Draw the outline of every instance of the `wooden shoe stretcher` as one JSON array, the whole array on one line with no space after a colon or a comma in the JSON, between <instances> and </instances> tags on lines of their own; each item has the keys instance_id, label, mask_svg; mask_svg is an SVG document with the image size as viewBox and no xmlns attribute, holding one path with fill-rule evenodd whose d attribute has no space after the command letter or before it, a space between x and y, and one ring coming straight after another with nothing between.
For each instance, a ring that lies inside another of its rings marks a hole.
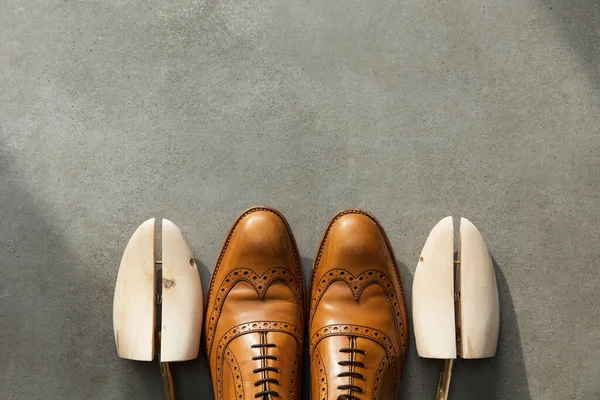
<instances>
[{"instance_id":1,"label":"wooden shoe stretcher","mask_svg":"<svg viewBox=\"0 0 600 400\"><path fill-rule=\"evenodd\" d=\"M415 273L413 287L413 323L418 355L425 358L443 359L443 364L436 399L443 400L448 398L453 363L457 356L466 359L475 359L493 357L496 352L499 330L499 299L496 278L492 261L482 235L469 220L461 217L457 260L454 260L454 233L452 217L445 217L433 228L423 248Z\"/></svg>"},{"instance_id":2,"label":"wooden shoe stretcher","mask_svg":"<svg viewBox=\"0 0 600 400\"><path fill-rule=\"evenodd\" d=\"M199 275L193 255L178 227L169 220L162 219L162 260L155 260L156 231L154 217L141 224L131 238L124 252L119 269L115 290L113 309L113 322L117 353L122 358L143 361L152 361L155 355L159 355L161 372L166 400L175 400L175 393L169 363L195 359L198 355L202 324L203 310L202 289Z\"/></svg>"}]
</instances>

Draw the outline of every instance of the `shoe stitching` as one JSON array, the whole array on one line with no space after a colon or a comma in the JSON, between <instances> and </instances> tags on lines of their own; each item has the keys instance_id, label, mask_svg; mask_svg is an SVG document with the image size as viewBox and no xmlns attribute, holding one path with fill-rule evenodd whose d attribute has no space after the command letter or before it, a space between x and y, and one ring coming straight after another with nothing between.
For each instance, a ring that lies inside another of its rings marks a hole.
<instances>
[{"instance_id":1,"label":"shoe stitching","mask_svg":"<svg viewBox=\"0 0 600 400\"><path fill-rule=\"evenodd\" d=\"M300 363L299 358L301 359L303 351L299 350L295 352L288 377L288 399L293 399L294 394L298 389L298 385L299 381L296 377L299 367Z\"/></svg>"},{"instance_id":2,"label":"shoe stitching","mask_svg":"<svg viewBox=\"0 0 600 400\"><path fill-rule=\"evenodd\" d=\"M298 249L292 232L288 222L282 214L278 211L268 207L259 206L250 208L241 214L236 220L230 230L219 254L219 257L211 275L208 292L207 299L205 306L204 315L209 316L208 308L215 309L211 305L214 295L213 291L218 271L224 257L225 253L228 248L236 228L245 217L255 212L261 211L273 213L282 221L292 245L292 253L297 273L296 276L299 281L299 287L302 287L300 298L300 309L303 320L305 316L305 304L303 298L304 280ZM207 342L207 348L213 346L208 346L208 343L214 341L214 333L205 332L205 339ZM211 352L207 350L207 357L210 361L211 356ZM207 321L211 321L207 317Z\"/></svg>"},{"instance_id":3,"label":"shoe stitching","mask_svg":"<svg viewBox=\"0 0 600 400\"><path fill-rule=\"evenodd\" d=\"M314 355L317 362L317 371L316 369L318 388L318 395L317 397L323 400L327 400L329 396L328 395L328 387L327 372L325 364L319 350L315 349Z\"/></svg>"},{"instance_id":4,"label":"shoe stitching","mask_svg":"<svg viewBox=\"0 0 600 400\"><path fill-rule=\"evenodd\" d=\"M232 376L234 381L234 389L236 398L240 399L244 399L244 388L243 379L240 372L239 364L232 351L228 349L226 355L226 360L228 363L232 372ZM223 384L224 378L219 381L220 388L219 389L220 393L223 393Z\"/></svg>"},{"instance_id":5,"label":"shoe stitching","mask_svg":"<svg viewBox=\"0 0 600 400\"><path fill-rule=\"evenodd\" d=\"M320 245L316 255L314 265L311 272L310 283L310 293L313 294L314 283L316 276L316 272L320 263L327 239L332 228L337 221L342 217L349 214L356 214L364 216L368 218L375 223L378 229L381 233L384 239L390 260L391 258L399 288L398 301L405 305L405 298L401 282L402 282L394 253L386 233L385 231L377 219L369 213L360 209L347 209L339 212L331 219L321 239ZM403 334L398 336L398 340L403 351L403 356L401 359L405 358L408 348L408 337L402 333ZM312 315L314 311L311 301L311 307L310 311ZM403 322L406 316L401 313L402 320Z\"/></svg>"},{"instance_id":6,"label":"shoe stitching","mask_svg":"<svg viewBox=\"0 0 600 400\"><path fill-rule=\"evenodd\" d=\"M311 337L309 347L309 353L312 358L317 345L324 339L332 336L349 335L366 338L379 343L385 351L388 359L390 360L391 374L393 382L393 388L397 387L397 381L398 377L396 371L399 366L396 360L402 360L401 356L397 359L393 344L390 338L384 332L366 326L351 324L335 324L325 326L316 331Z\"/></svg>"},{"instance_id":7,"label":"shoe stitching","mask_svg":"<svg viewBox=\"0 0 600 400\"><path fill-rule=\"evenodd\" d=\"M246 323L237 325L233 327L224 334L219 341L217 349L216 362L217 369L216 373L216 377L222 381L224 354L230 343L236 338L249 333L264 332L281 332L289 334L295 339L297 344L296 353L301 352L303 340L302 339L302 333L295 325L282 321L253 321ZM218 391L217 398L222 400L222 390L221 386L217 386Z\"/></svg>"},{"instance_id":8,"label":"shoe stitching","mask_svg":"<svg viewBox=\"0 0 600 400\"><path fill-rule=\"evenodd\" d=\"M374 378L372 392L373 396L373 400L377 400L380 399L383 386L382 384L384 379L384 373L388 364L389 364L389 360L386 354L381 360L377 368ZM395 390L395 386L392 391L394 394L391 398L396 398L395 393L396 389Z\"/></svg>"},{"instance_id":9,"label":"shoe stitching","mask_svg":"<svg viewBox=\"0 0 600 400\"><path fill-rule=\"evenodd\" d=\"M236 220L230 230L219 254L219 257L213 271L209 285L207 301L206 307L208 307L212 299L212 290L216 279L216 275L224 257L225 253L228 248L236 228L245 217L255 212L263 211L275 214L283 223L288 234L288 236L292 243L292 250L294 261L298 274L300 280L302 281L303 277L303 274L296 243L290 227L287 221L280 212L268 207L262 207L252 207L241 214Z\"/></svg>"},{"instance_id":10,"label":"shoe stitching","mask_svg":"<svg viewBox=\"0 0 600 400\"><path fill-rule=\"evenodd\" d=\"M270 269L259 275L254 270L246 268L238 268L231 271L222 281L217 293L214 304L210 313L207 317L207 337L206 339L207 353L210 357L216 331L216 326L221 315L223 305L229 293L238 282L244 281L250 284L262 300L268 288L276 281L280 281L290 288L295 297L302 316L302 320L304 319L302 295L302 291L300 288L300 283L289 269L282 267L276 267Z\"/></svg>"},{"instance_id":11,"label":"shoe stitching","mask_svg":"<svg viewBox=\"0 0 600 400\"><path fill-rule=\"evenodd\" d=\"M337 281L343 282L351 289L354 299L358 300L366 287L372 284L376 284L382 288L386 295L386 299L393 310L393 317L395 322L394 327L396 331L396 335L399 339L400 351L404 357L407 350L406 341L404 340L404 333L402 315L402 300L397 298L395 288L390 278L385 274L378 270L367 270L358 275L354 275L347 270L340 268L334 268L325 273L317 286L312 292L314 294L311 300L312 305L310 310L309 325L310 327L321 299L331 284Z\"/></svg>"}]
</instances>

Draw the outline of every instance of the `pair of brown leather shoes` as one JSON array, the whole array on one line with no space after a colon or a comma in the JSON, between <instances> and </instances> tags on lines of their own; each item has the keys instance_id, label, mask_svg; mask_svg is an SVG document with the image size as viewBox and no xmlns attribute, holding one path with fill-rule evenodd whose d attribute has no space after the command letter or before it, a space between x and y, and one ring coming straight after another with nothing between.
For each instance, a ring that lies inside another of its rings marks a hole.
<instances>
[{"instance_id":1,"label":"pair of brown leather shoes","mask_svg":"<svg viewBox=\"0 0 600 400\"><path fill-rule=\"evenodd\" d=\"M352 209L342 211L334 216L324 232L312 270L308 312L305 308L303 275L300 258L291 229L282 214L268 207L254 207L243 213L235 222L226 239L211 278L205 315L204 336L216 400L275 399L300 399L303 340L307 320L311 370L311 398L321 400L395 399L398 383L407 349L407 319L401 281L393 252L385 233L376 219L362 210Z\"/></svg>"}]
</instances>

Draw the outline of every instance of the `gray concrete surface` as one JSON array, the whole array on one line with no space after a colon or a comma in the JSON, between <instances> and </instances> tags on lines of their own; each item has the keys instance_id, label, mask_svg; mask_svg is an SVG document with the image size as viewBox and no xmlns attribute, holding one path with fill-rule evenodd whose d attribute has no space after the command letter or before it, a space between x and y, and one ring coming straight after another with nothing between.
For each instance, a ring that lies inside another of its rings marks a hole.
<instances>
[{"instance_id":1,"label":"gray concrete surface","mask_svg":"<svg viewBox=\"0 0 600 400\"><path fill-rule=\"evenodd\" d=\"M401 266L406 292L410 294L416 261L429 230L444 215L468 216L483 233L496 261L501 300L502 326L497 358L480 361L459 361L452 385L452 399L600 399L600 273L600 116L600 3L594 0L512 0L292 1L288 0L60 1L3 0L0 4L0 360L0 399L162 399L158 366L121 360L116 356L112 334L112 295L120 257L129 236L148 216L169 217L181 227L196 255L205 286L228 227L242 210L257 203L282 209L293 227L308 275L320 234L331 214L344 207L363 207L378 216L387 230ZM399 398L433 399L440 363L418 358L412 341ZM203 358L174 367L179 399L212 399L210 380Z\"/></svg>"}]
</instances>

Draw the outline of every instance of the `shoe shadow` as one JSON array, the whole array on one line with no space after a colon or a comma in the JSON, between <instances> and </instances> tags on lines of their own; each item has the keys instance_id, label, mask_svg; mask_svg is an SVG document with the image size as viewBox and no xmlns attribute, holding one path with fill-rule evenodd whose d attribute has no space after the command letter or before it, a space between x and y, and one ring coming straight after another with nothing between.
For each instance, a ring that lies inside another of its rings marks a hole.
<instances>
[{"instance_id":1,"label":"shoe shadow","mask_svg":"<svg viewBox=\"0 0 600 400\"><path fill-rule=\"evenodd\" d=\"M511 293L501 267L493 260L498 285L500 304L500 333L496 356L492 358L476 360L465 360L461 359L455 364L450 395L456 398L479 399L518 399L527 400L531 399L517 320Z\"/></svg>"},{"instance_id":2,"label":"shoe shadow","mask_svg":"<svg viewBox=\"0 0 600 400\"><path fill-rule=\"evenodd\" d=\"M500 303L500 331L498 347L496 356L488 359L470 360L458 359L455 364L449 398L472 399L512 399L527 400L531 399L518 326L512 297L501 267L493 259L497 279ZM435 398L441 365L439 360L421 358L417 355L412 328L412 317L411 306L413 278L409 269L403 263L399 262L406 299L410 333L409 352L402 377L399 399L423 399L424 397Z\"/></svg>"},{"instance_id":3,"label":"shoe shadow","mask_svg":"<svg viewBox=\"0 0 600 400\"><path fill-rule=\"evenodd\" d=\"M133 398L158 399L163 398L159 370L153 363L132 361L119 358L116 351L113 330L112 310L113 296L120 258L128 239L135 229L134 225L114 225L112 230L96 232L99 244L84 244L84 250L72 248L73 233L66 230L78 228L78 222L61 223L55 220L54 204L40 198L35 186L29 186L28 181L19 169L8 146L0 138L0 184L2 196L0 211L0 252L2 259L0 266L0 319L2 327L0 335L0 352L3 364L7 366L0 375L1 398L102 399L116 399Z\"/></svg>"},{"instance_id":4,"label":"shoe shadow","mask_svg":"<svg viewBox=\"0 0 600 400\"><path fill-rule=\"evenodd\" d=\"M171 363L171 368L173 376L177 397L183 399L204 399L209 400L214 399L211 376L209 366L205 355L205 351L202 339L199 355L197 359L185 362ZM211 270L203 262L196 258L196 263L202 284L203 296L203 301L206 302L206 298L211 275Z\"/></svg>"},{"instance_id":5,"label":"shoe shadow","mask_svg":"<svg viewBox=\"0 0 600 400\"><path fill-rule=\"evenodd\" d=\"M413 273L411 270L403 261L396 260L400 271L405 299L406 310L409 323L408 330L408 353L403 370L403 374L400 383L398 399L424 399L423 393L432 393L426 397L434 398L437 386L437 381L441 364L438 360L424 359L418 356L414 342L412 314L412 295Z\"/></svg>"},{"instance_id":6,"label":"shoe shadow","mask_svg":"<svg viewBox=\"0 0 600 400\"><path fill-rule=\"evenodd\" d=\"M302 367L301 400L310 400L310 396L311 392L310 387L310 366L309 351L308 324L305 327L304 343L303 360ZM305 257L301 257L302 267L305 283L305 295L307 315L308 316L309 305L310 275L313 263L313 258Z\"/></svg>"}]
</instances>

